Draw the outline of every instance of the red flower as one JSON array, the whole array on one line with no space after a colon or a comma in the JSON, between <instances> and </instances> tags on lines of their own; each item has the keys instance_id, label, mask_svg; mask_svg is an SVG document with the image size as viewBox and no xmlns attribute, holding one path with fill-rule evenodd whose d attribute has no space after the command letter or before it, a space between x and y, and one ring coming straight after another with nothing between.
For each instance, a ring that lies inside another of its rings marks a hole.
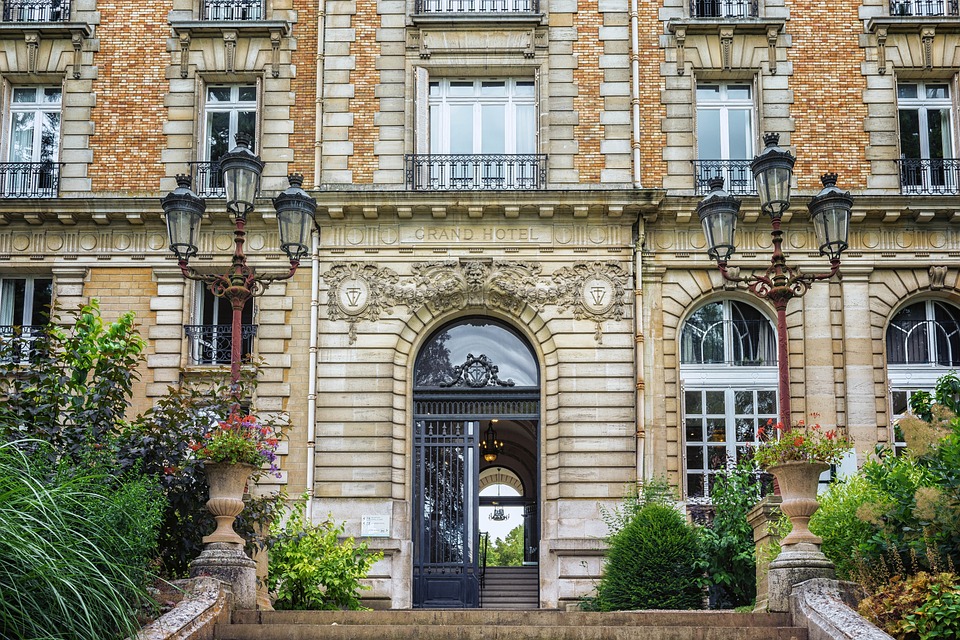
<instances>
[{"instance_id":1,"label":"red flower","mask_svg":"<svg viewBox=\"0 0 960 640\"><path fill-rule=\"evenodd\" d=\"M804 438L802 436L798 436L796 437L795 437L793 442L794 446L798 447L802 446L804 442Z\"/></svg>"}]
</instances>

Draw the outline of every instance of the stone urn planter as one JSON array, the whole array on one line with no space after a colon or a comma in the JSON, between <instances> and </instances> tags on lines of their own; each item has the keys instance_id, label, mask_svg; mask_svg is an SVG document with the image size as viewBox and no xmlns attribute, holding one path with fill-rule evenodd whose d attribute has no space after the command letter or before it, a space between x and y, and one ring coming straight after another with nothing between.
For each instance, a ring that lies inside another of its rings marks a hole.
<instances>
[{"instance_id":1,"label":"stone urn planter","mask_svg":"<svg viewBox=\"0 0 960 640\"><path fill-rule=\"evenodd\" d=\"M203 543L231 543L245 545L245 540L234 531L233 526L235 519L242 511L244 507L243 496L247 481L256 469L254 465L241 463L235 464L206 462L205 471L209 488L209 498L206 504L207 508L216 518L217 527L214 532L203 538Z\"/></svg>"},{"instance_id":2,"label":"stone urn planter","mask_svg":"<svg viewBox=\"0 0 960 640\"><path fill-rule=\"evenodd\" d=\"M822 544L822 539L811 532L808 527L810 518L818 510L817 492L820 475L831 467L825 463L805 461L792 461L773 466L767 469L776 476L782 497L780 508L789 518L792 525L792 531L780 542L781 547L801 543Z\"/></svg>"}]
</instances>

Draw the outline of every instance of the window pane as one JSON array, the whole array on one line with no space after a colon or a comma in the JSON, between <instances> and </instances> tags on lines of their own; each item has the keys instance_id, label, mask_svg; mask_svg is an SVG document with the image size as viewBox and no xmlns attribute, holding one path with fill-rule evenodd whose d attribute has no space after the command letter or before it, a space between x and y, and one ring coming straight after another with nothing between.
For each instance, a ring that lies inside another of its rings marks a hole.
<instances>
[{"instance_id":1,"label":"window pane","mask_svg":"<svg viewBox=\"0 0 960 640\"><path fill-rule=\"evenodd\" d=\"M516 81L515 96L527 97L531 97L535 95L535 83L532 81Z\"/></svg>"},{"instance_id":2,"label":"window pane","mask_svg":"<svg viewBox=\"0 0 960 640\"><path fill-rule=\"evenodd\" d=\"M687 468L692 470L695 469L699 470L704 468L704 456L703 447L699 446L690 447L689 445L686 449L687 461L686 459Z\"/></svg>"},{"instance_id":3,"label":"window pane","mask_svg":"<svg viewBox=\"0 0 960 640\"><path fill-rule=\"evenodd\" d=\"M949 89L947 84L926 84L926 97L932 99L949 99Z\"/></svg>"},{"instance_id":4,"label":"window pane","mask_svg":"<svg viewBox=\"0 0 960 640\"><path fill-rule=\"evenodd\" d=\"M505 153L505 105L501 104L489 105L481 105L481 132L482 136L480 153L488 154L500 154Z\"/></svg>"},{"instance_id":5,"label":"window pane","mask_svg":"<svg viewBox=\"0 0 960 640\"><path fill-rule=\"evenodd\" d=\"M715 471L725 469L727 461L728 455L726 446L710 446L708 449L708 469Z\"/></svg>"},{"instance_id":6,"label":"window pane","mask_svg":"<svg viewBox=\"0 0 960 640\"><path fill-rule=\"evenodd\" d=\"M751 418L736 418L736 442L754 442L756 438L755 421Z\"/></svg>"},{"instance_id":7,"label":"window pane","mask_svg":"<svg viewBox=\"0 0 960 640\"><path fill-rule=\"evenodd\" d=\"M706 420L707 436L707 440L710 442L727 442L725 420L721 418L709 418Z\"/></svg>"},{"instance_id":8,"label":"window pane","mask_svg":"<svg viewBox=\"0 0 960 640\"><path fill-rule=\"evenodd\" d=\"M37 278L33 280L32 313L29 323L33 325L40 325L45 323L49 315L50 307L52 299L52 279Z\"/></svg>"},{"instance_id":9,"label":"window pane","mask_svg":"<svg viewBox=\"0 0 960 640\"><path fill-rule=\"evenodd\" d=\"M24 324L23 314L26 288L26 279L4 279L2 287L2 310L2 324L8 326L14 325L19 326Z\"/></svg>"},{"instance_id":10,"label":"window pane","mask_svg":"<svg viewBox=\"0 0 960 640\"><path fill-rule=\"evenodd\" d=\"M256 125L256 111L242 111L238 113L238 131L250 135L255 141Z\"/></svg>"},{"instance_id":11,"label":"window pane","mask_svg":"<svg viewBox=\"0 0 960 640\"><path fill-rule=\"evenodd\" d=\"M474 136L473 125L473 105L450 105L450 142L449 153L469 154L474 153L473 140Z\"/></svg>"},{"instance_id":12,"label":"window pane","mask_svg":"<svg viewBox=\"0 0 960 640\"><path fill-rule=\"evenodd\" d=\"M728 100L747 100L751 99L751 89L749 85L727 85L727 96Z\"/></svg>"},{"instance_id":13,"label":"window pane","mask_svg":"<svg viewBox=\"0 0 960 640\"><path fill-rule=\"evenodd\" d=\"M50 104L60 104L61 100L62 90L58 87L49 87L44 89L43 102Z\"/></svg>"},{"instance_id":14,"label":"window pane","mask_svg":"<svg viewBox=\"0 0 960 640\"><path fill-rule=\"evenodd\" d=\"M746 109L728 109L729 129L729 159L748 159L753 156L752 149L749 145L752 136L751 117L750 111Z\"/></svg>"},{"instance_id":15,"label":"window pane","mask_svg":"<svg viewBox=\"0 0 960 640\"><path fill-rule=\"evenodd\" d=\"M429 82L429 96L440 96L440 82Z\"/></svg>"},{"instance_id":16,"label":"window pane","mask_svg":"<svg viewBox=\"0 0 960 640\"><path fill-rule=\"evenodd\" d=\"M33 162L33 157L35 130L35 115L33 112L25 113L20 112L12 115L11 147L10 152L10 161L15 162Z\"/></svg>"},{"instance_id":17,"label":"window pane","mask_svg":"<svg viewBox=\"0 0 960 640\"><path fill-rule=\"evenodd\" d=\"M700 442L704 441L702 420L699 418L686 418L686 425L685 434L687 442Z\"/></svg>"},{"instance_id":18,"label":"window pane","mask_svg":"<svg viewBox=\"0 0 960 640\"><path fill-rule=\"evenodd\" d=\"M19 87L13 89L13 102L18 103L31 103L36 102L36 95L37 89L33 87Z\"/></svg>"},{"instance_id":19,"label":"window pane","mask_svg":"<svg viewBox=\"0 0 960 640\"><path fill-rule=\"evenodd\" d=\"M702 400L702 395L700 391L688 391L684 393L685 411L688 414L701 414L703 405Z\"/></svg>"},{"instance_id":20,"label":"window pane","mask_svg":"<svg viewBox=\"0 0 960 640\"><path fill-rule=\"evenodd\" d=\"M239 88L238 97L239 101L255 102L257 98L256 93L256 86L241 86Z\"/></svg>"},{"instance_id":21,"label":"window pane","mask_svg":"<svg viewBox=\"0 0 960 640\"><path fill-rule=\"evenodd\" d=\"M928 109L927 115L928 125L929 157L933 159L941 159L951 157L950 124L950 109Z\"/></svg>"},{"instance_id":22,"label":"window pane","mask_svg":"<svg viewBox=\"0 0 960 640\"><path fill-rule=\"evenodd\" d=\"M41 137L40 152L38 160L42 162L51 162L56 160L59 147L59 139L60 117L60 113L45 113L43 116L43 128L41 132Z\"/></svg>"},{"instance_id":23,"label":"window pane","mask_svg":"<svg viewBox=\"0 0 960 640\"><path fill-rule=\"evenodd\" d=\"M506 84L504 81L485 81L481 83L481 96L507 96Z\"/></svg>"},{"instance_id":24,"label":"window pane","mask_svg":"<svg viewBox=\"0 0 960 640\"><path fill-rule=\"evenodd\" d=\"M706 391L706 414L716 414L725 415L725 393L722 391Z\"/></svg>"},{"instance_id":25,"label":"window pane","mask_svg":"<svg viewBox=\"0 0 960 640\"><path fill-rule=\"evenodd\" d=\"M917 98L917 84L911 84L903 83L897 85L897 97L903 99Z\"/></svg>"},{"instance_id":26,"label":"window pane","mask_svg":"<svg viewBox=\"0 0 960 640\"><path fill-rule=\"evenodd\" d=\"M894 415L901 415L907 412L908 408L907 391L892 391L892 407Z\"/></svg>"},{"instance_id":27,"label":"window pane","mask_svg":"<svg viewBox=\"0 0 960 640\"><path fill-rule=\"evenodd\" d=\"M904 158L919 159L921 157L920 136L919 111L915 109L899 109L899 117L901 156Z\"/></svg>"},{"instance_id":28,"label":"window pane","mask_svg":"<svg viewBox=\"0 0 960 640\"><path fill-rule=\"evenodd\" d=\"M474 95L474 83L471 81L451 81L449 88L449 96L456 96L465 97Z\"/></svg>"},{"instance_id":29,"label":"window pane","mask_svg":"<svg viewBox=\"0 0 960 640\"><path fill-rule=\"evenodd\" d=\"M697 118L698 159L723 159L721 151L720 111L715 109L698 109Z\"/></svg>"},{"instance_id":30,"label":"window pane","mask_svg":"<svg viewBox=\"0 0 960 640\"><path fill-rule=\"evenodd\" d=\"M535 109L533 105L518 105L516 109L516 153L521 154L532 154L536 152L536 138Z\"/></svg>"},{"instance_id":31,"label":"window pane","mask_svg":"<svg viewBox=\"0 0 960 640\"><path fill-rule=\"evenodd\" d=\"M230 114L227 112L210 112L207 116L207 138L208 160L213 161L218 161L223 155L229 151Z\"/></svg>"},{"instance_id":32,"label":"window pane","mask_svg":"<svg viewBox=\"0 0 960 640\"><path fill-rule=\"evenodd\" d=\"M230 102L231 87L208 87L207 98L207 103L224 102Z\"/></svg>"},{"instance_id":33,"label":"window pane","mask_svg":"<svg viewBox=\"0 0 960 640\"><path fill-rule=\"evenodd\" d=\"M753 403L754 395L752 391L739 391L735 391L735 413L739 415L746 414L751 416L754 412Z\"/></svg>"},{"instance_id":34,"label":"window pane","mask_svg":"<svg viewBox=\"0 0 960 640\"><path fill-rule=\"evenodd\" d=\"M700 474L687 474L687 488L689 497L704 497L704 476Z\"/></svg>"},{"instance_id":35,"label":"window pane","mask_svg":"<svg viewBox=\"0 0 960 640\"><path fill-rule=\"evenodd\" d=\"M757 413L760 415L768 415L776 413L776 392L771 390L772 391L757 391Z\"/></svg>"},{"instance_id":36,"label":"window pane","mask_svg":"<svg viewBox=\"0 0 960 640\"><path fill-rule=\"evenodd\" d=\"M698 101L703 100L718 100L720 95L720 85L701 84L697 84L696 96Z\"/></svg>"}]
</instances>

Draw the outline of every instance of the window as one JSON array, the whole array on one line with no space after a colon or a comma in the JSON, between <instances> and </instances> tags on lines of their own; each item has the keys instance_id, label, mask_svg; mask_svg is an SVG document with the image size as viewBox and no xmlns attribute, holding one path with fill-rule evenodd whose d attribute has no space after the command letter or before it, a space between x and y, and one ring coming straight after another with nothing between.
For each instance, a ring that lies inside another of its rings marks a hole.
<instances>
[{"instance_id":1,"label":"window","mask_svg":"<svg viewBox=\"0 0 960 640\"><path fill-rule=\"evenodd\" d=\"M692 0L691 5L693 17L704 18L735 18L754 17L758 16L758 0Z\"/></svg>"},{"instance_id":2,"label":"window","mask_svg":"<svg viewBox=\"0 0 960 640\"><path fill-rule=\"evenodd\" d=\"M8 142L6 146L6 161L0 168L2 172L2 195L6 197L53 197L57 195L59 179L58 153L59 155L62 91L60 87L44 86L22 86L12 88L8 127Z\"/></svg>"},{"instance_id":3,"label":"window","mask_svg":"<svg viewBox=\"0 0 960 640\"><path fill-rule=\"evenodd\" d=\"M201 15L201 20L220 21L233 21L262 20L264 16L264 0L202 0Z\"/></svg>"},{"instance_id":4,"label":"window","mask_svg":"<svg viewBox=\"0 0 960 640\"><path fill-rule=\"evenodd\" d=\"M230 301L225 298L215 297L206 286L198 286L195 319L196 324L186 326L185 331L190 341L190 359L193 364L202 365L219 365L231 363L232 347L232 307ZM242 331L241 356L245 361L253 353L253 339L256 333L256 327L253 323L253 300L246 303L241 315Z\"/></svg>"},{"instance_id":5,"label":"window","mask_svg":"<svg viewBox=\"0 0 960 640\"><path fill-rule=\"evenodd\" d=\"M253 85L211 85L206 88L204 108L204 119L203 146L195 184L201 197L222 195L223 184L220 176L218 163L221 157L235 147L235 135L240 132L248 134L256 141L257 106L257 87Z\"/></svg>"},{"instance_id":6,"label":"window","mask_svg":"<svg viewBox=\"0 0 960 640\"><path fill-rule=\"evenodd\" d=\"M417 169L430 184L420 186L428 188L467 189L537 188L542 186L545 157L536 154L537 138L535 82L531 79L442 79L429 82L429 155L423 158Z\"/></svg>"},{"instance_id":7,"label":"window","mask_svg":"<svg viewBox=\"0 0 960 640\"><path fill-rule=\"evenodd\" d=\"M0 278L0 358L18 361L29 360L31 345L41 326L47 323L52 299L52 279L46 278L24 277L26 278Z\"/></svg>"},{"instance_id":8,"label":"window","mask_svg":"<svg viewBox=\"0 0 960 640\"><path fill-rule=\"evenodd\" d=\"M751 85L743 83L698 83L696 91L697 107L697 185L701 193L707 191L707 180L719 175L724 178L727 191L737 194L752 193L754 187L750 164L754 155L753 98Z\"/></svg>"},{"instance_id":9,"label":"window","mask_svg":"<svg viewBox=\"0 0 960 640\"><path fill-rule=\"evenodd\" d=\"M416 0L415 9L416 14L434 14L438 13L455 14L466 14L477 13L498 15L504 13L527 13L540 11L540 0Z\"/></svg>"},{"instance_id":10,"label":"window","mask_svg":"<svg viewBox=\"0 0 960 640\"><path fill-rule=\"evenodd\" d=\"M686 497L691 498L708 498L716 472L725 468L729 460L740 460L759 439L758 429L770 420L777 421L777 380L775 332L771 323L758 309L741 302L728 300L706 304L695 311L684 324L681 334L681 375L684 381L683 408Z\"/></svg>"},{"instance_id":11,"label":"window","mask_svg":"<svg viewBox=\"0 0 960 640\"><path fill-rule=\"evenodd\" d=\"M960 193L960 162L954 159L954 133L951 127L953 107L948 83L898 83L897 88L901 161L901 188L908 193Z\"/></svg>"},{"instance_id":12,"label":"window","mask_svg":"<svg viewBox=\"0 0 960 640\"><path fill-rule=\"evenodd\" d=\"M957 0L891 0L890 5L890 12L892 16L955 16L960 15Z\"/></svg>"},{"instance_id":13,"label":"window","mask_svg":"<svg viewBox=\"0 0 960 640\"><path fill-rule=\"evenodd\" d=\"M68 21L70 16L70 0L4 0L3 5L3 22L59 22Z\"/></svg>"}]
</instances>

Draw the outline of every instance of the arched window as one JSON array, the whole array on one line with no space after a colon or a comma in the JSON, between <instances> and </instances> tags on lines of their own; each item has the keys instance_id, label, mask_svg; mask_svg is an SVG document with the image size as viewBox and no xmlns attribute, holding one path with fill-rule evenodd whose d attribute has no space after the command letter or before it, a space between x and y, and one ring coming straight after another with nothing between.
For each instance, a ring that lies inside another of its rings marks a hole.
<instances>
[{"instance_id":1,"label":"arched window","mask_svg":"<svg viewBox=\"0 0 960 640\"><path fill-rule=\"evenodd\" d=\"M892 318L886 332L887 375L891 396L891 408L894 421L908 411L911 396L918 391L933 391L937 378L960 367L960 309L950 304L935 300L925 300L902 308ZM902 436L896 428L894 434L895 451L906 447Z\"/></svg>"},{"instance_id":2,"label":"arched window","mask_svg":"<svg viewBox=\"0 0 960 640\"><path fill-rule=\"evenodd\" d=\"M736 300L726 300L707 304L695 310L685 322L681 334L681 375L683 386L683 404L685 479L685 495L689 498L709 498L714 475L725 467L728 461L741 459L758 440L758 428L777 418L777 397L776 338L774 329L768 318L756 308Z\"/></svg>"}]
</instances>

